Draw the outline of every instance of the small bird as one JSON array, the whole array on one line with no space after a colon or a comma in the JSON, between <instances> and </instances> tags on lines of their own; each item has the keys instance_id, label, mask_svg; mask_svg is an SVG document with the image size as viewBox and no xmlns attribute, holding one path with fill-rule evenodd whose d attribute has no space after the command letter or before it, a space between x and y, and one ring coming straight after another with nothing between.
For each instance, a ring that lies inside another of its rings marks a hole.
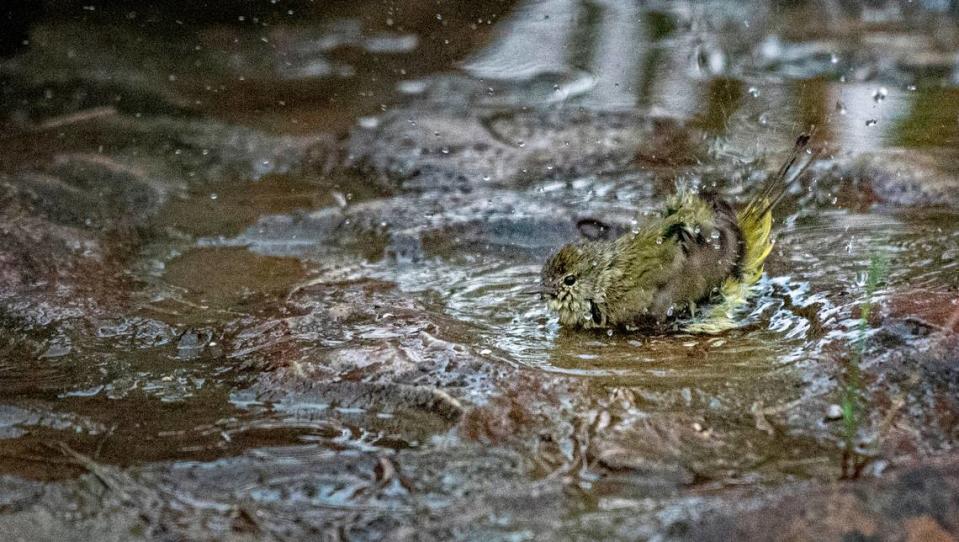
<instances>
[{"instance_id":1,"label":"small bird","mask_svg":"<svg viewBox=\"0 0 959 542\"><path fill-rule=\"evenodd\" d=\"M773 210L792 184L815 159L813 154L804 162L809 136L803 133L797 140L791 155L775 175L737 212L731 204L714 194L698 194L681 187L661 212L615 240L586 241L565 245L547 260L541 272L541 293L550 309L558 314L561 325L576 328L651 328L688 316L684 329L692 332L717 333L735 326L732 313L747 300L751 288L761 277L765 260L772 248L771 230ZM712 302L710 310L696 319L696 305Z\"/></svg>"}]
</instances>

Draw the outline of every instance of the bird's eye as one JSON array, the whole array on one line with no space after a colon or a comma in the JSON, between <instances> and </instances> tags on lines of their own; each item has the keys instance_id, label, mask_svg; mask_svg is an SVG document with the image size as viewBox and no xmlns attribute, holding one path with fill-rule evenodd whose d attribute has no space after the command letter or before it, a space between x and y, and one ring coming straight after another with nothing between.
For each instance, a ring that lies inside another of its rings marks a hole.
<instances>
[{"instance_id":1,"label":"bird's eye","mask_svg":"<svg viewBox=\"0 0 959 542\"><path fill-rule=\"evenodd\" d=\"M568 275L564 278L563 282L568 286L572 286L576 281L576 277L573 275Z\"/></svg>"}]
</instances>

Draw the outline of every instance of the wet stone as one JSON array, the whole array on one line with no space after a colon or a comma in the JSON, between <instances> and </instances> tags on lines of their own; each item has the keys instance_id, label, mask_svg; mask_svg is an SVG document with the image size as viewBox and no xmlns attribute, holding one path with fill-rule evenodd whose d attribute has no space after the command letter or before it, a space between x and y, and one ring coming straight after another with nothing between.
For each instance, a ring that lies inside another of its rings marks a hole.
<instances>
[{"instance_id":1,"label":"wet stone","mask_svg":"<svg viewBox=\"0 0 959 542\"><path fill-rule=\"evenodd\" d=\"M837 186L845 201L856 207L877 203L901 207L917 207L940 206L954 209L959 207L959 184L954 173L943 169L939 164L944 161L934 155L930 156L912 152L891 150L878 154L863 154L839 158L832 165L824 164L815 169L821 186Z\"/></svg>"},{"instance_id":2,"label":"wet stone","mask_svg":"<svg viewBox=\"0 0 959 542\"><path fill-rule=\"evenodd\" d=\"M633 113L598 112L582 109L483 113L482 109L436 111L428 103L416 108L386 113L375 128L356 128L349 141L349 158L354 167L371 174L384 186L416 191L445 190L464 190L479 186L523 186L535 180L619 171L639 163L679 163L691 160L698 148L694 131L686 128L680 120L637 115Z\"/></svg>"},{"instance_id":3,"label":"wet stone","mask_svg":"<svg viewBox=\"0 0 959 542\"><path fill-rule=\"evenodd\" d=\"M768 502L750 510L748 504L743 510L712 511L700 519L677 530L672 539L723 540L761 540L786 536L801 539L838 539L919 540L933 534L950 538L959 529L956 497L959 490L955 457L950 457L929 466L909 466L884 480L867 480L846 486L801 489L793 495L780 495Z\"/></svg>"}]
</instances>

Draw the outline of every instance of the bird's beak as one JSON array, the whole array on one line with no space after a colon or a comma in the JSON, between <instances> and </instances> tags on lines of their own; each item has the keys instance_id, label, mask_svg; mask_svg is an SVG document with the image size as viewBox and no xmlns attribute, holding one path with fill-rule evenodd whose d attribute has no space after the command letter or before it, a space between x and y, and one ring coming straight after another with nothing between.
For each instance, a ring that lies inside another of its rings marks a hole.
<instances>
[{"instance_id":1,"label":"bird's beak","mask_svg":"<svg viewBox=\"0 0 959 542\"><path fill-rule=\"evenodd\" d=\"M537 295L544 299L548 297L555 297L557 294L557 290L552 287L540 285L535 285L523 289L520 293L526 295Z\"/></svg>"}]
</instances>

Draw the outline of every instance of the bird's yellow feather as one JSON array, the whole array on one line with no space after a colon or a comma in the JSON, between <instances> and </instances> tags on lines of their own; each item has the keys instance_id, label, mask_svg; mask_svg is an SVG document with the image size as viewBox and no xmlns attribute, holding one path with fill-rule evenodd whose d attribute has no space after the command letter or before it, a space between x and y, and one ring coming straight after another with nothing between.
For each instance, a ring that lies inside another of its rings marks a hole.
<instances>
[{"instance_id":1,"label":"bird's yellow feather","mask_svg":"<svg viewBox=\"0 0 959 542\"><path fill-rule=\"evenodd\" d=\"M757 209L768 209L767 202L762 201L760 205L750 204L743 208L737 215L743 240L745 253L741 265L740 278L728 277L721 286L719 301L707 309L702 317L684 326L685 330L693 333L716 334L738 327L736 312L748 301L751 291L762 275L765 261L772 249L774 244L771 234L772 224L772 213L768 210L760 215Z\"/></svg>"}]
</instances>

